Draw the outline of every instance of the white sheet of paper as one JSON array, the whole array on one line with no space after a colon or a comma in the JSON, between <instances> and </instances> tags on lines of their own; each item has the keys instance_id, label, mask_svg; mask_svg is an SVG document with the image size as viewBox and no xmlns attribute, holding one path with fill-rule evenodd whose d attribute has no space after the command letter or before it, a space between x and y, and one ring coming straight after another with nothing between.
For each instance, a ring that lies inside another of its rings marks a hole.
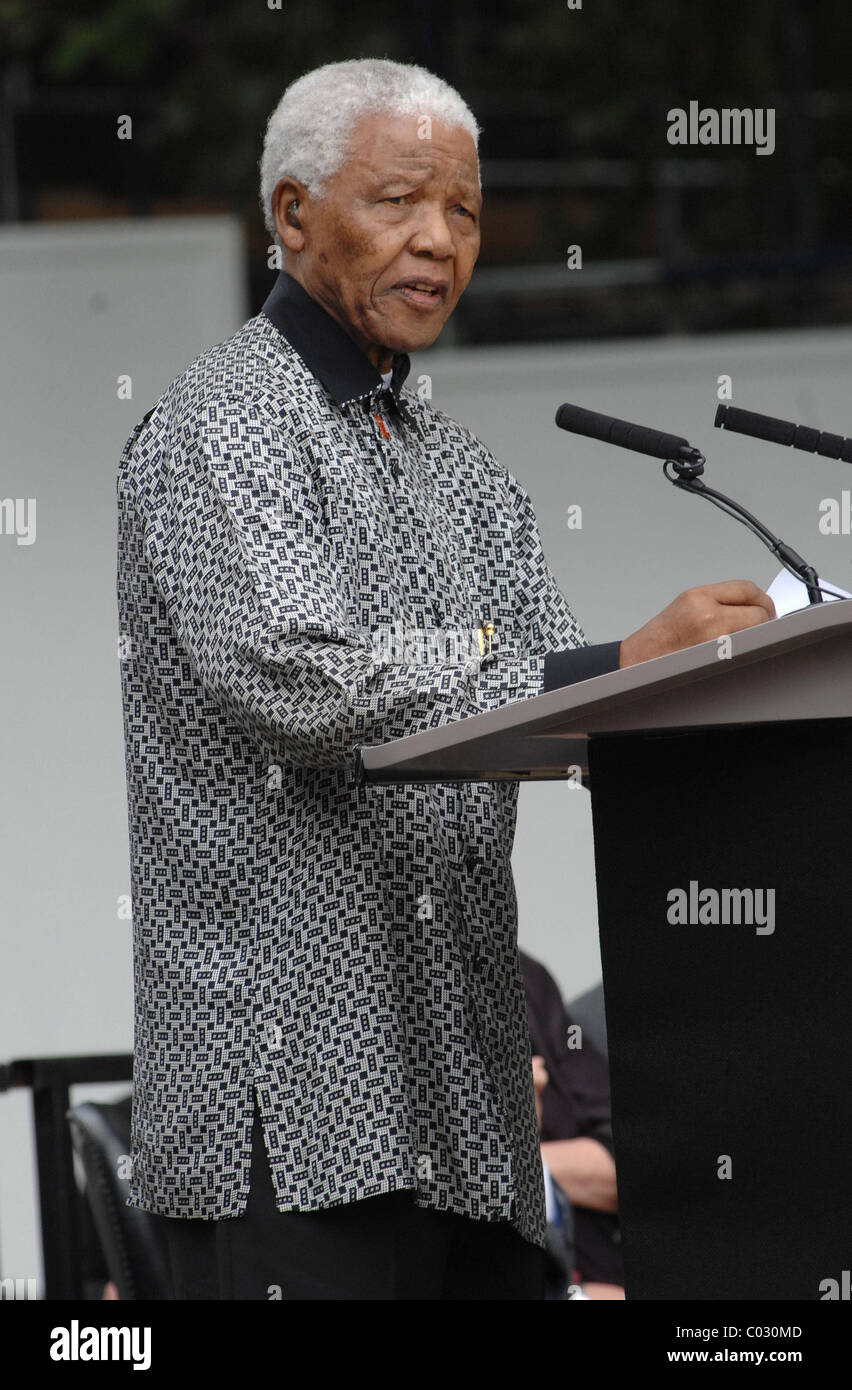
<instances>
[{"instance_id":1,"label":"white sheet of paper","mask_svg":"<svg viewBox=\"0 0 852 1390\"><path fill-rule=\"evenodd\" d=\"M773 600L778 618L808 606L809 600L805 584L783 568L766 591ZM821 583L845 598L852 598L852 594L820 576ZM836 601L834 594L824 594L824 601Z\"/></svg>"}]
</instances>

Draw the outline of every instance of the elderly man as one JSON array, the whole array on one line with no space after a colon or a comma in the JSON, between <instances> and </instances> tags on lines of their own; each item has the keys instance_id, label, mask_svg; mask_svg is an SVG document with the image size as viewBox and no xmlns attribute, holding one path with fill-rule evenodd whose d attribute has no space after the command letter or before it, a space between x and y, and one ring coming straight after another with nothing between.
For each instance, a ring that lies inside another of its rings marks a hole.
<instances>
[{"instance_id":1,"label":"elderly man","mask_svg":"<svg viewBox=\"0 0 852 1390\"><path fill-rule=\"evenodd\" d=\"M480 247L477 123L455 90L422 69L384 61L354 61L322 67L291 85L269 121L261 167L263 208L284 266L261 312L178 376L127 442L119 473L119 601L133 893L135 1029L131 1204L156 1214L168 1235L177 1298L541 1298L543 1193L510 860L516 809L515 784L360 786L357 748L403 736L765 620L772 603L745 580L689 591L624 641L590 647L547 566L528 494L476 438L404 386L411 352L434 342L468 282Z\"/></svg>"}]
</instances>

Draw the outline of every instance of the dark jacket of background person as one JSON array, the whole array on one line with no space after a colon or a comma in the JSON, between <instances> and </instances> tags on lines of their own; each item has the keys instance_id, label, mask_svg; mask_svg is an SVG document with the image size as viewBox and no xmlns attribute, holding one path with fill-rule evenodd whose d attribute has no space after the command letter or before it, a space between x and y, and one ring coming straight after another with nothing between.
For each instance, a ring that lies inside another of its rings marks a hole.
<instances>
[{"instance_id":1,"label":"dark jacket of background person","mask_svg":"<svg viewBox=\"0 0 852 1390\"><path fill-rule=\"evenodd\" d=\"M544 1057L549 1079L542 1096L542 1143L585 1136L595 1139L613 1154L609 1076L607 1060L583 1034L582 1048L570 1049L567 1044L572 1021L565 1008L558 985L543 965L520 951L521 966L525 984L528 1023L533 1054ZM624 1280L617 1215L574 1206L575 1259L582 1279L623 1285Z\"/></svg>"}]
</instances>

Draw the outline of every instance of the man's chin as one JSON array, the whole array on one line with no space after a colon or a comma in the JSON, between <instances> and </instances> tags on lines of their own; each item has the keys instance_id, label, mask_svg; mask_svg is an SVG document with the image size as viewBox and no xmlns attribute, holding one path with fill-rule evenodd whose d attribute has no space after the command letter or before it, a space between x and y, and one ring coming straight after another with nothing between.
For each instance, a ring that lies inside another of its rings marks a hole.
<instances>
[{"instance_id":1,"label":"man's chin","mask_svg":"<svg viewBox=\"0 0 852 1390\"><path fill-rule=\"evenodd\" d=\"M382 343L386 349L396 354L403 353L410 354L431 346L438 338L447 320L445 316L433 323L406 324L397 322L383 325Z\"/></svg>"}]
</instances>

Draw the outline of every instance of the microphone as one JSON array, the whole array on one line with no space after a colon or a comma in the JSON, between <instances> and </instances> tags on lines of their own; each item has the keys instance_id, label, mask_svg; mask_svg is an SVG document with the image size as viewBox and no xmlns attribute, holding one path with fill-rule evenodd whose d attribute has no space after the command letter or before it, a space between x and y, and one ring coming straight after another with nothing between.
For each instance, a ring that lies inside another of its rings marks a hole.
<instances>
[{"instance_id":1,"label":"microphone","mask_svg":"<svg viewBox=\"0 0 852 1390\"><path fill-rule=\"evenodd\" d=\"M713 426L723 429L729 429L745 435L834 459L852 463L852 439L786 421L730 406L720 404L717 408Z\"/></svg>"},{"instance_id":2,"label":"microphone","mask_svg":"<svg viewBox=\"0 0 852 1390\"><path fill-rule=\"evenodd\" d=\"M681 460L691 463L702 457L684 438L631 423L566 403L557 410L555 420L558 427L577 434L636 451L656 458Z\"/></svg>"},{"instance_id":3,"label":"microphone","mask_svg":"<svg viewBox=\"0 0 852 1390\"><path fill-rule=\"evenodd\" d=\"M805 584L811 604L823 603L822 588L816 570L793 549L735 500L707 486L701 479L706 460L703 454L682 437L653 430L566 403L558 408L555 419L557 426L565 430L662 459L664 476L677 487L703 497L743 524L759 538L787 569ZM839 440L839 436L827 436L765 417L720 405L714 423L718 426L726 424L745 433L814 450L813 439L835 441L852 449L852 441ZM770 427L773 432L769 435L762 432ZM839 451L831 457L845 457ZM794 438L786 437L791 430Z\"/></svg>"}]
</instances>

